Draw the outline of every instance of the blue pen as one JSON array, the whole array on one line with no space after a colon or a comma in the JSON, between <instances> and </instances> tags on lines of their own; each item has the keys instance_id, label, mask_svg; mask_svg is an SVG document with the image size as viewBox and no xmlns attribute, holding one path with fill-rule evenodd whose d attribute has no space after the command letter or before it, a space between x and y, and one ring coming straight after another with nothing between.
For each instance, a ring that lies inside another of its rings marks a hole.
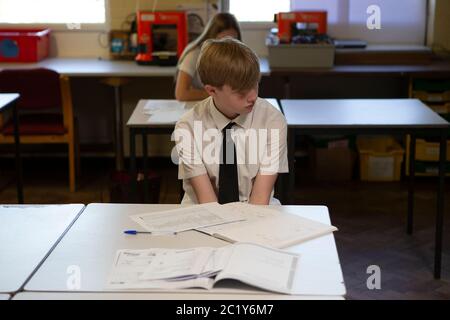
<instances>
[{"instance_id":1,"label":"blue pen","mask_svg":"<svg viewBox=\"0 0 450 320\"><path fill-rule=\"evenodd\" d=\"M151 234L152 232L141 231L133 230L125 230L124 232L125 234L134 235L142 233L145 234Z\"/></svg>"},{"instance_id":2,"label":"blue pen","mask_svg":"<svg viewBox=\"0 0 450 320\"><path fill-rule=\"evenodd\" d=\"M176 232L164 231L158 231L154 232L146 231L128 230L125 230L124 233L127 234L131 235L144 234L176 234Z\"/></svg>"}]
</instances>

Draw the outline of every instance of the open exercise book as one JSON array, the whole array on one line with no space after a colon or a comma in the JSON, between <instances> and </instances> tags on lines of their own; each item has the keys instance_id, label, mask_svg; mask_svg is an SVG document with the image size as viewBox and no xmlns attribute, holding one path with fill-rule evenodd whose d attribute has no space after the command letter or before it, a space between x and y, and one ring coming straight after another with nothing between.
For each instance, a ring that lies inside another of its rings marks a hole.
<instances>
[{"instance_id":1,"label":"open exercise book","mask_svg":"<svg viewBox=\"0 0 450 320\"><path fill-rule=\"evenodd\" d=\"M232 243L237 242L249 242L254 243L275 248L284 248L331 233L338 229L334 226L321 223L289 213L283 213L271 208L235 202L223 205L222 208L230 212L230 214L236 221L224 224L209 226L195 229L201 232Z\"/></svg>"},{"instance_id":2,"label":"open exercise book","mask_svg":"<svg viewBox=\"0 0 450 320\"><path fill-rule=\"evenodd\" d=\"M272 208L237 202L223 205L216 203L189 206L171 210L134 215L130 218L148 231L159 232L169 231L178 232L189 230L195 230L232 243L237 242L247 242L275 248L283 248L325 235L337 230L334 226L321 223L292 214L280 212Z\"/></svg>"},{"instance_id":3,"label":"open exercise book","mask_svg":"<svg viewBox=\"0 0 450 320\"><path fill-rule=\"evenodd\" d=\"M300 256L296 254L282 251L248 243L238 243L220 248L205 247L184 249L165 249L159 248L143 250L118 250L113 266L105 289L112 290L163 289L202 288L210 290L221 280L236 280L261 289L288 294L292 294Z\"/></svg>"}]
</instances>

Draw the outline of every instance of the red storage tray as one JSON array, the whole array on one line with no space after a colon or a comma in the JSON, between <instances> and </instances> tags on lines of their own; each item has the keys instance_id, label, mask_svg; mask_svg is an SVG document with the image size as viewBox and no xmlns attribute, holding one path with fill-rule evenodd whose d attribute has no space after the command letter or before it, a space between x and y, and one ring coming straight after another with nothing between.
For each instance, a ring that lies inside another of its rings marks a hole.
<instances>
[{"instance_id":1,"label":"red storage tray","mask_svg":"<svg viewBox=\"0 0 450 320\"><path fill-rule=\"evenodd\" d=\"M49 56L50 37L51 29L0 29L0 62L37 62Z\"/></svg>"}]
</instances>

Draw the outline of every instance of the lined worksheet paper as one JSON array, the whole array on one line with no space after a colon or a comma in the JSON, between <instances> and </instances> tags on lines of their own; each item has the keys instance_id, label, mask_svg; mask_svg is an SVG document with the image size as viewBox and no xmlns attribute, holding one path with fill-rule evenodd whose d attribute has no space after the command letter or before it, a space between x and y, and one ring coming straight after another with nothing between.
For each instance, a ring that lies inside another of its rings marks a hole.
<instances>
[{"instance_id":1,"label":"lined worksheet paper","mask_svg":"<svg viewBox=\"0 0 450 320\"><path fill-rule=\"evenodd\" d=\"M197 205L171 210L134 215L130 218L139 224L148 231L159 232L178 232L195 229L207 226L218 225L242 220L242 217L232 212L227 212L219 203L209 203L207 204Z\"/></svg>"}]
</instances>

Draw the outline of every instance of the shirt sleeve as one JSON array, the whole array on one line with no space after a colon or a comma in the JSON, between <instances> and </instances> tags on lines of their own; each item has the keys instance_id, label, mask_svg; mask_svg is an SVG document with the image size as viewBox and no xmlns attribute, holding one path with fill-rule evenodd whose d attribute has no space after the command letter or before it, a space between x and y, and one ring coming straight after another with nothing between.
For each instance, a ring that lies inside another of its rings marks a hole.
<instances>
[{"instance_id":1,"label":"shirt sleeve","mask_svg":"<svg viewBox=\"0 0 450 320\"><path fill-rule=\"evenodd\" d=\"M264 175L269 175L279 173L285 173L289 172L288 166L287 143L287 124L285 118L281 113L277 112L269 123L267 133L267 143L265 152L263 154L259 172Z\"/></svg>"},{"instance_id":2,"label":"shirt sleeve","mask_svg":"<svg viewBox=\"0 0 450 320\"><path fill-rule=\"evenodd\" d=\"M178 177L180 179L188 179L208 173L202 160L201 155L196 145L192 130L187 123L181 122L176 125L173 135L176 144L176 148L178 157L179 166Z\"/></svg>"},{"instance_id":3,"label":"shirt sleeve","mask_svg":"<svg viewBox=\"0 0 450 320\"><path fill-rule=\"evenodd\" d=\"M181 63L178 67L179 70L184 72L188 74L193 78L194 78L196 71L197 57L194 53L194 50L192 50L184 57L182 62Z\"/></svg>"}]
</instances>

